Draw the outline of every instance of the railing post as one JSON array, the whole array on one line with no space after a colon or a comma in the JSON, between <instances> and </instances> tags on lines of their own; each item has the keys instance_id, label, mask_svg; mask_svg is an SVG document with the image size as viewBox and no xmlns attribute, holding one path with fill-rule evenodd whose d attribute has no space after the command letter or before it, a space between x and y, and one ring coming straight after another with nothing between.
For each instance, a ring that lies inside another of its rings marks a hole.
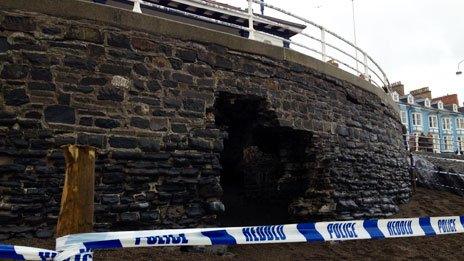
<instances>
[{"instance_id":1,"label":"railing post","mask_svg":"<svg viewBox=\"0 0 464 261\"><path fill-rule=\"evenodd\" d=\"M364 72L366 80L369 80L369 71L368 62L367 55L364 51L363 53L364 61Z\"/></svg>"},{"instance_id":2,"label":"railing post","mask_svg":"<svg viewBox=\"0 0 464 261\"><path fill-rule=\"evenodd\" d=\"M458 151L457 155L461 155L461 140L460 142L459 138L457 138L457 147Z\"/></svg>"},{"instance_id":3,"label":"railing post","mask_svg":"<svg viewBox=\"0 0 464 261\"><path fill-rule=\"evenodd\" d=\"M248 16L249 24L248 28L249 34L249 39L254 39L254 34L253 17L253 13L252 4L253 4L252 0L248 0Z\"/></svg>"},{"instance_id":4,"label":"railing post","mask_svg":"<svg viewBox=\"0 0 464 261\"><path fill-rule=\"evenodd\" d=\"M325 33L325 29L322 27L320 28L321 32L321 45L322 61L325 62L326 62L326 48Z\"/></svg>"},{"instance_id":5,"label":"railing post","mask_svg":"<svg viewBox=\"0 0 464 261\"><path fill-rule=\"evenodd\" d=\"M406 136L406 143L407 151L409 152L411 148L410 147L410 139L409 134L404 135Z\"/></svg>"},{"instance_id":6,"label":"railing post","mask_svg":"<svg viewBox=\"0 0 464 261\"><path fill-rule=\"evenodd\" d=\"M415 137L415 151L418 152L419 150L419 136L416 132Z\"/></svg>"},{"instance_id":7,"label":"railing post","mask_svg":"<svg viewBox=\"0 0 464 261\"><path fill-rule=\"evenodd\" d=\"M134 0L134 4L133 9L132 11L138 13L142 13L142 12L140 4L140 0Z\"/></svg>"}]
</instances>

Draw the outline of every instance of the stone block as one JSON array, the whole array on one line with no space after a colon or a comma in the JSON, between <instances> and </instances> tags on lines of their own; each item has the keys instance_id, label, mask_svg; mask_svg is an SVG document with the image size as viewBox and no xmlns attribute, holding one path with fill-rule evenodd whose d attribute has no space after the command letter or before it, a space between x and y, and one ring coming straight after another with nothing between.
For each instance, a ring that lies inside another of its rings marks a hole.
<instances>
[{"instance_id":1,"label":"stone block","mask_svg":"<svg viewBox=\"0 0 464 261\"><path fill-rule=\"evenodd\" d=\"M171 123L171 128L172 132L177 133L187 133L188 130L186 125L185 124L175 123Z\"/></svg>"},{"instance_id":2,"label":"stone block","mask_svg":"<svg viewBox=\"0 0 464 261\"><path fill-rule=\"evenodd\" d=\"M49 65L50 63L50 58L46 54L31 52L23 52L23 54L30 63L36 65Z\"/></svg>"},{"instance_id":3,"label":"stone block","mask_svg":"<svg viewBox=\"0 0 464 261\"><path fill-rule=\"evenodd\" d=\"M98 58L104 55L105 55L105 48L103 46L99 45L92 44L88 44L87 47L87 51L90 57L94 58Z\"/></svg>"},{"instance_id":4,"label":"stone block","mask_svg":"<svg viewBox=\"0 0 464 261\"><path fill-rule=\"evenodd\" d=\"M87 42L91 42L101 44L103 43L103 37L101 33L97 28L93 28L80 25L71 25L67 31L65 35L65 39L74 40L78 40Z\"/></svg>"},{"instance_id":5,"label":"stone block","mask_svg":"<svg viewBox=\"0 0 464 261\"><path fill-rule=\"evenodd\" d=\"M212 70L211 68L207 66L194 64L189 64L191 65L187 66L187 71L192 75L199 77L211 77L212 75Z\"/></svg>"},{"instance_id":6,"label":"stone block","mask_svg":"<svg viewBox=\"0 0 464 261\"><path fill-rule=\"evenodd\" d=\"M193 77L190 75L182 73L176 73L178 72L174 73L173 73L172 77L173 81L183 83L192 84L193 82Z\"/></svg>"},{"instance_id":7,"label":"stone block","mask_svg":"<svg viewBox=\"0 0 464 261\"><path fill-rule=\"evenodd\" d=\"M61 34L62 32L61 28L52 26L50 27L46 27L42 28L42 33L43 33L47 35L52 35L52 36Z\"/></svg>"},{"instance_id":8,"label":"stone block","mask_svg":"<svg viewBox=\"0 0 464 261\"><path fill-rule=\"evenodd\" d=\"M36 30L37 24L35 20L34 22L34 19L30 17L20 16L12 16L9 15L5 16L1 25L1 27L7 30L12 31L31 32L35 30Z\"/></svg>"},{"instance_id":9,"label":"stone block","mask_svg":"<svg viewBox=\"0 0 464 261\"><path fill-rule=\"evenodd\" d=\"M109 143L111 147L116 148L121 148L130 149L137 148L138 144L138 140L136 138L119 136L113 136L109 137Z\"/></svg>"},{"instance_id":10,"label":"stone block","mask_svg":"<svg viewBox=\"0 0 464 261\"><path fill-rule=\"evenodd\" d=\"M147 83L147 88L152 92L156 92L162 89L162 87L158 81L156 80L152 80Z\"/></svg>"},{"instance_id":11,"label":"stone block","mask_svg":"<svg viewBox=\"0 0 464 261\"><path fill-rule=\"evenodd\" d=\"M118 33L108 33L107 37L107 41L110 46L118 47L122 48L131 49L130 39L128 36Z\"/></svg>"},{"instance_id":12,"label":"stone block","mask_svg":"<svg viewBox=\"0 0 464 261\"><path fill-rule=\"evenodd\" d=\"M58 147L63 146L61 145L75 144L76 140L76 137L71 135L58 135L54 137L55 141L55 146Z\"/></svg>"},{"instance_id":13,"label":"stone block","mask_svg":"<svg viewBox=\"0 0 464 261\"><path fill-rule=\"evenodd\" d=\"M52 105L47 107L46 107L44 111L44 115L46 122L56 123L73 124L76 122L75 109L71 107L62 105Z\"/></svg>"},{"instance_id":14,"label":"stone block","mask_svg":"<svg viewBox=\"0 0 464 261\"><path fill-rule=\"evenodd\" d=\"M170 58L168 59L170 63L172 68L175 70L181 70L183 65L183 63L181 59L174 58Z\"/></svg>"},{"instance_id":15,"label":"stone block","mask_svg":"<svg viewBox=\"0 0 464 261\"><path fill-rule=\"evenodd\" d=\"M105 64L100 65L100 69L99 67L100 72L112 75L116 75L129 76L131 73L131 68L121 65L105 63Z\"/></svg>"},{"instance_id":16,"label":"stone block","mask_svg":"<svg viewBox=\"0 0 464 261\"><path fill-rule=\"evenodd\" d=\"M192 63L196 61L197 59L197 52L193 50L177 50L177 52L176 56L182 60L186 62Z\"/></svg>"},{"instance_id":17,"label":"stone block","mask_svg":"<svg viewBox=\"0 0 464 261\"><path fill-rule=\"evenodd\" d=\"M233 64L232 61L225 57L221 56L216 56L215 62L214 65L215 66L221 69L230 70L233 68Z\"/></svg>"},{"instance_id":18,"label":"stone block","mask_svg":"<svg viewBox=\"0 0 464 261\"><path fill-rule=\"evenodd\" d=\"M48 82L29 82L27 86L28 90L33 91L55 91L56 89L56 88L55 84Z\"/></svg>"},{"instance_id":19,"label":"stone block","mask_svg":"<svg viewBox=\"0 0 464 261\"><path fill-rule=\"evenodd\" d=\"M27 77L29 73L30 68L26 65L20 64L4 64L1 74L1 78L4 79L12 79L16 80L23 79Z\"/></svg>"},{"instance_id":20,"label":"stone block","mask_svg":"<svg viewBox=\"0 0 464 261\"><path fill-rule=\"evenodd\" d=\"M66 84L62 87L64 92L78 92L86 94L92 93L94 90L94 88L90 86L82 86L70 85Z\"/></svg>"},{"instance_id":21,"label":"stone block","mask_svg":"<svg viewBox=\"0 0 464 261\"><path fill-rule=\"evenodd\" d=\"M209 150L213 149L211 142L210 142L207 140L200 138L189 138L189 146L190 146L195 149L202 150Z\"/></svg>"},{"instance_id":22,"label":"stone block","mask_svg":"<svg viewBox=\"0 0 464 261\"><path fill-rule=\"evenodd\" d=\"M97 99L100 100L106 100L120 102L124 100L124 91L118 88L112 87L106 87L101 89L100 89L97 95Z\"/></svg>"},{"instance_id":23,"label":"stone block","mask_svg":"<svg viewBox=\"0 0 464 261\"><path fill-rule=\"evenodd\" d=\"M124 222L131 222L138 221L140 220L140 216L139 212L125 212L120 214L120 220Z\"/></svg>"},{"instance_id":24,"label":"stone block","mask_svg":"<svg viewBox=\"0 0 464 261\"><path fill-rule=\"evenodd\" d=\"M29 111L25 113L25 118L37 119L41 119L42 117L42 113L37 111Z\"/></svg>"},{"instance_id":25,"label":"stone block","mask_svg":"<svg viewBox=\"0 0 464 261\"><path fill-rule=\"evenodd\" d=\"M45 68L33 67L30 72L31 76L31 77L33 80L46 81L52 81L52 75L49 69Z\"/></svg>"},{"instance_id":26,"label":"stone block","mask_svg":"<svg viewBox=\"0 0 464 261\"><path fill-rule=\"evenodd\" d=\"M54 230L50 228L43 228L45 229L40 229L35 232L35 236L38 238L44 239L47 238L52 238L54 235Z\"/></svg>"},{"instance_id":27,"label":"stone block","mask_svg":"<svg viewBox=\"0 0 464 261\"><path fill-rule=\"evenodd\" d=\"M150 120L150 129L154 131L165 131L168 129L169 125L168 119L167 118L163 118L155 117Z\"/></svg>"},{"instance_id":28,"label":"stone block","mask_svg":"<svg viewBox=\"0 0 464 261\"><path fill-rule=\"evenodd\" d=\"M101 203L104 204L112 205L117 204L120 202L120 196L117 194L104 194L102 195L101 196Z\"/></svg>"},{"instance_id":29,"label":"stone block","mask_svg":"<svg viewBox=\"0 0 464 261\"><path fill-rule=\"evenodd\" d=\"M95 126L100 128L111 129L116 128L121 126L120 122L118 120L107 118L96 118L95 121Z\"/></svg>"},{"instance_id":30,"label":"stone block","mask_svg":"<svg viewBox=\"0 0 464 261\"><path fill-rule=\"evenodd\" d=\"M131 40L131 42L133 49L141 51L153 51L156 49L157 45L153 42L147 39L135 37L134 36Z\"/></svg>"},{"instance_id":31,"label":"stone block","mask_svg":"<svg viewBox=\"0 0 464 261\"><path fill-rule=\"evenodd\" d=\"M92 85L99 86L103 86L107 84L108 80L102 77L85 77L81 79L80 84L84 86L88 86Z\"/></svg>"},{"instance_id":32,"label":"stone block","mask_svg":"<svg viewBox=\"0 0 464 261\"><path fill-rule=\"evenodd\" d=\"M6 37L0 37L0 53L4 53L8 51L10 48L10 44L8 42Z\"/></svg>"},{"instance_id":33,"label":"stone block","mask_svg":"<svg viewBox=\"0 0 464 261\"><path fill-rule=\"evenodd\" d=\"M95 70L96 62L92 60L86 60L81 58L83 57L80 57L68 55L63 60L64 65L65 65L72 68L77 69L87 70L91 71Z\"/></svg>"},{"instance_id":34,"label":"stone block","mask_svg":"<svg viewBox=\"0 0 464 261\"><path fill-rule=\"evenodd\" d=\"M25 89L21 88L17 88L17 89L6 90L4 94L4 101L6 105L15 106L20 106L30 102L29 96L27 94Z\"/></svg>"},{"instance_id":35,"label":"stone block","mask_svg":"<svg viewBox=\"0 0 464 261\"><path fill-rule=\"evenodd\" d=\"M92 117L81 117L79 120L79 125L87 126L91 126L93 125L93 121L94 121Z\"/></svg>"},{"instance_id":36,"label":"stone block","mask_svg":"<svg viewBox=\"0 0 464 261\"><path fill-rule=\"evenodd\" d=\"M146 129L150 129L150 121L147 119L139 117L131 117L130 121L130 125L137 128Z\"/></svg>"},{"instance_id":37,"label":"stone block","mask_svg":"<svg viewBox=\"0 0 464 261\"><path fill-rule=\"evenodd\" d=\"M77 140L77 144L82 145L88 145L93 146L97 148L106 148L107 138L105 135L92 134L86 133L78 133Z\"/></svg>"},{"instance_id":38,"label":"stone block","mask_svg":"<svg viewBox=\"0 0 464 261\"><path fill-rule=\"evenodd\" d=\"M204 209L201 205L201 204L196 203L198 204L191 204L191 205L187 207L186 212L187 216L192 218L196 218L201 217L205 214L205 210Z\"/></svg>"},{"instance_id":39,"label":"stone block","mask_svg":"<svg viewBox=\"0 0 464 261\"><path fill-rule=\"evenodd\" d=\"M140 220L142 221L151 222L158 221L160 217L159 212L157 211L148 211L146 212L142 212L140 215Z\"/></svg>"},{"instance_id":40,"label":"stone block","mask_svg":"<svg viewBox=\"0 0 464 261\"><path fill-rule=\"evenodd\" d=\"M138 63L133 66L134 73L135 72L140 75L143 76L148 76L149 74L148 68L143 64L142 63Z\"/></svg>"},{"instance_id":41,"label":"stone block","mask_svg":"<svg viewBox=\"0 0 464 261\"><path fill-rule=\"evenodd\" d=\"M183 106L185 110L197 112L205 112L205 102L204 100L196 99L185 99L183 102Z\"/></svg>"}]
</instances>

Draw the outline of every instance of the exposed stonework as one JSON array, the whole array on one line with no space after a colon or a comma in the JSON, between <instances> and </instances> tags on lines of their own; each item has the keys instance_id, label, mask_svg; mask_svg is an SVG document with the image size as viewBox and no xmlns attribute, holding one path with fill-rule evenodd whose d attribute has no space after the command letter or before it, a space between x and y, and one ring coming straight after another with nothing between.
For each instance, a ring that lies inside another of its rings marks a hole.
<instances>
[{"instance_id":1,"label":"exposed stonework","mask_svg":"<svg viewBox=\"0 0 464 261\"><path fill-rule=\"evenodd\" d=\"M407 160L401 137L402 126L395 108L386 103L377 95L349 83L296 63L233 50L216 44L206 44L135 30L128 30L87 20L73 20L22 11L5 11L0 11L0 223L0 238L31 235L42 237L50 236L57 220L64 169L64 159L59 146L72 143L93 145L98 148L96 167L95 230L192 227L218 224L217 214L224 208L221 202L223 195L221 158L230 125L217 123L217 101L221 94L245 100L260 100L257 129L270 136L282 133L302 138L297 143L308 142L308 146L293 144L285 139L276 140L277 149L264 149L257 140L246 145L251 159L268 160L275 156L279 166L271 183L279 182L279 189L295 192L293 184L299 185L296 195L288 201L290 218L298 220L333 218L383 217L396 212L399 204L407 201L411 195ZM286 151L304 148L309 158L297 159ZM252 108L241 111L245 117ZM251 164L245 172L254 173Z\"/></svg>"}]
</instances>

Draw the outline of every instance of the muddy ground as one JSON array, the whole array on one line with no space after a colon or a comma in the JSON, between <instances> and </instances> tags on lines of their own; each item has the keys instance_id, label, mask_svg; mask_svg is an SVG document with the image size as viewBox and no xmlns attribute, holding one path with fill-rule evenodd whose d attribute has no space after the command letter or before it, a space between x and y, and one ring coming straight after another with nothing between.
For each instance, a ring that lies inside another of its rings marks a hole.
<instances>
[{"instance_id":1,"label":"muddy ground","mask_svg":"<svg viewBox=\"0 0 464 261\"><path fill-rule=\"evenodd\" d=\"M405 260L409 259L432 260L464 260L464 234L456 235L399 239L346 241L337 243L320 243L310 244L302 243L292 244L248 245L229 247L227 254L221 256L213 254L180 252L178 248L152 248L130 249L111 251L100 251L95 253L95 260L231 260L336 260ZM401 207L401 211L395 217L464 215L464 198L450 193L424 189L418 189L411 202ZM22 239L14 239L1 243L30 246L54 249L54 240Z\"/></svg>"}]
</instances>

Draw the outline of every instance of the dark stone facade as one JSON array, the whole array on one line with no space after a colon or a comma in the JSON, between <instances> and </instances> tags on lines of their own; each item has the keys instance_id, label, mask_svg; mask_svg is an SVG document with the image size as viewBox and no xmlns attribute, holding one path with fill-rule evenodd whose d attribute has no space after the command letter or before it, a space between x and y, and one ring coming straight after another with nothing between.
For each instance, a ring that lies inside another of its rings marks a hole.
<instances>
[{"instance_id":1,"label":"dark stone facade","mask_svg":"<svg viewBox=\"0 0 464 261\"><path fill-rule=\"evenodd\" d=\"M251 196L264 191L279 198L289 195L282 211L287 211L291 220L382 217L395 213L399 204L410 199L410 184L407 158L402 144L400 119L397 112L377 95L346 82L295 63L234 51L222 46L182 40L135 30L125 30L87 20L71 20L20 11L0 11L0 223L0 239L15 236L50 237L57 221L64 169L64 158L59 146L67 144L87 144L98 148L96 167L95 230L110 230L191 227L218 225L218 215L223 211L224 175L234 173L222 167L227 159L238 163ZM234 137L240 142L229 142Z\"/></svg>"}]
</instances>

